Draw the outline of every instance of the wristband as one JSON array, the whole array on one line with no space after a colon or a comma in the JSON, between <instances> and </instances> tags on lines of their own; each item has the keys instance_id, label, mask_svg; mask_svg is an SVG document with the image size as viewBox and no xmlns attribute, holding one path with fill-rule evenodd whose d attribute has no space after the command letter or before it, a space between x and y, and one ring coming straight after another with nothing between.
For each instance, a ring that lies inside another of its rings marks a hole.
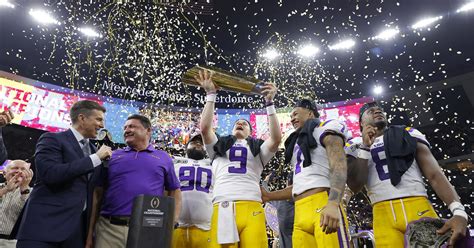
<instances>
[{"instance_id":1,"label":"wristband","mask_svg":"<svg viewBox=\"0 0 474 248\"><path fill-rule=\"evenodd\" d=\"M459 202L457 201L453 201L448 207L453 214L456 210L460 210L465 211L465 207Z\"/></svg>"},{"instance_id":2,"label":"wristband","mask_svg":"<svg viewBox=\"0 0 474 248\"><path fill-rule=\"evenodd\" d=\"M368 151L363 149L359 149L358 152L358 153L357 157L362 159L366 159L367 160L371 158L371 153Z\"/></svg>"},{"instance_id":3,"label":"wristband","mask_svg":"<svg viewBox=\"0 0 474 248\"><path fill-rule=\"evenodd\" d=\"M213 92L214 93L208 93L206 97L206 102L216 102L216 100L217 94Z\"/></svg>"},{"instance_id":4,"label":"wristband","mask_svg":"<svg viewBox=\"0 0 474 248\"><path fill-rule=\"evenodd\" d=\"M268 107L274 105L273 101L267 101L269 102L265 102L265 106Z\"/></svg>"},{"instance_id":5,"label":"wristband","mask_svg":"<svg viewBox=\"0 0 474 248\"><path fill-rule=\"evenodd\" d=\"M468 220L468 216L466 212L463 210L457 209L453 212L453 216L459 216L464 218L464 219Z\"/></svg>"},{"instance_id":6,"label":"wristband","mask_svg":"<svg viewBox=\"0 0 474 248\"><path fill-rule=\"evenodd\" d=\"M266 107L267 115L269 115L276 114L276 110L274 106L275 105L271 105Z\"/></svg>"}]
</instances>

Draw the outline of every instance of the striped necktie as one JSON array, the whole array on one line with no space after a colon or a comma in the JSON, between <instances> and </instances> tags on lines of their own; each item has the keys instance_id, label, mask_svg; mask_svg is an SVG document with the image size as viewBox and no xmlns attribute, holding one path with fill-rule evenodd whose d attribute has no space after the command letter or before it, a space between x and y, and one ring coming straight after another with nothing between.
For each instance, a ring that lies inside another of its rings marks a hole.
<instances>
[{"instance_id":1,"label":"striped necktie","mask_svg":"<svg viewBox=\"0 0 474 248\"><path fill-rule=\"evenodd\" d=\"M82 144L82 148L81 148L85 157L88 157L91 153L91 151L89 141L88 139L83 139L79 142Z\"/></svg>"}]
</instances>

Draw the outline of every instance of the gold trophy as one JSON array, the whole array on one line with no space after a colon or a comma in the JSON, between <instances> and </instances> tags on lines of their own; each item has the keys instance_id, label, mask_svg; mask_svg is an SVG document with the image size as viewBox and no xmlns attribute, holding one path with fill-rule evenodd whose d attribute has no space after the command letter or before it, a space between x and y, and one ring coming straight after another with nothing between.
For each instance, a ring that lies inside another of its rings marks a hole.
<instances>
[{"instance_id":1,"label":"gold trophy","mask_svg":"<svg viewBox=\"0 0 474 248\"><path fill-rule=\"evenodd\" d=\"M211 80L224 90L229 91L237 92L247 94L261 94L262 88L264 86L264 82L255 78L250 77L241 75L224 70L216 67L199 65L195 66L184 73L182 77L182 81L186 84L200 87L200 84L196 81L194 77L199 75L199 70L205 70L213 72Z\"/></svg>"}]
</instances>

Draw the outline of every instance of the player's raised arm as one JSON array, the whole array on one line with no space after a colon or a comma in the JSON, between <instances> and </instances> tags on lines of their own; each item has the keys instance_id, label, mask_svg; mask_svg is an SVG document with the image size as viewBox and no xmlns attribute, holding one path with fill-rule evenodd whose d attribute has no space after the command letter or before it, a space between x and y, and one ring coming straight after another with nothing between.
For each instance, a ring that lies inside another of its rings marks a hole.
<instances>
[{"instance_id":1,"label":"player's raised arm","mask_svg":"<svg viewBox=\"0 0 474 248\"><path fill-rule=\"evenodd\" d=\"M275 84L266 82L264 87L262 93L265 97L266 106L269 122L270 138L266 141L271 152L276 152L281 141L282 137L279 122L276 115L276 112L273 101L278 89Z\"/></svg>"},{"instance_id":2,"label":"player's raised arm","mask_svg":"<svg viewBox=\"0 0 474 248\"><path fill-rule=\"evenodd\" d=\"M212 73L206 70L199 71L199 76L195 77L196 81L201 85L207 94L206 98L206 102L201 116L200 127L204 144L210 144L218 139L215 134L212 130L212 124L214 116L215 104L217 93L218 88L211 79Z\"/></svg>"},{"instance_id":3,"label":"player's raised arm","mask_svg":"<svg viewBox=\"0 0 474 248\"><path fill-rule=\"evenodd\" d=\"M369 125L362 125L362 140L360 144L351 144L348 146L346 146L347 164L348 171L347 174L347 184L353 193L358 193L366 185L368 178L368 160L371 156L370 151L370 147L374 141L377 128L373 126Z\"/></svg>"}]
</instances>

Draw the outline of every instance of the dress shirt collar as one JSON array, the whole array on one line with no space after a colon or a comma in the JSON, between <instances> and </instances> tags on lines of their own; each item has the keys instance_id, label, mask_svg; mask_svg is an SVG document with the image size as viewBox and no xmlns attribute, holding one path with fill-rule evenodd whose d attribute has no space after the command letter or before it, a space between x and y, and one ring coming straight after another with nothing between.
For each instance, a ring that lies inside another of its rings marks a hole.
<instances>
[{"instance_id":1,"label":"dress shirt collar","mask_svg":"<svg viewBox=\"0 0 474 248\"><path fill-rule=\"evenodd\" d=\"M81 140L86 139L88 142L89 140L88 138L84 138L84 136L80 133L75 128L71 126L71 128L70 128L74 135L77 141L81 144L82 144L81 141Z\"/></svg>"}]
</instances>

